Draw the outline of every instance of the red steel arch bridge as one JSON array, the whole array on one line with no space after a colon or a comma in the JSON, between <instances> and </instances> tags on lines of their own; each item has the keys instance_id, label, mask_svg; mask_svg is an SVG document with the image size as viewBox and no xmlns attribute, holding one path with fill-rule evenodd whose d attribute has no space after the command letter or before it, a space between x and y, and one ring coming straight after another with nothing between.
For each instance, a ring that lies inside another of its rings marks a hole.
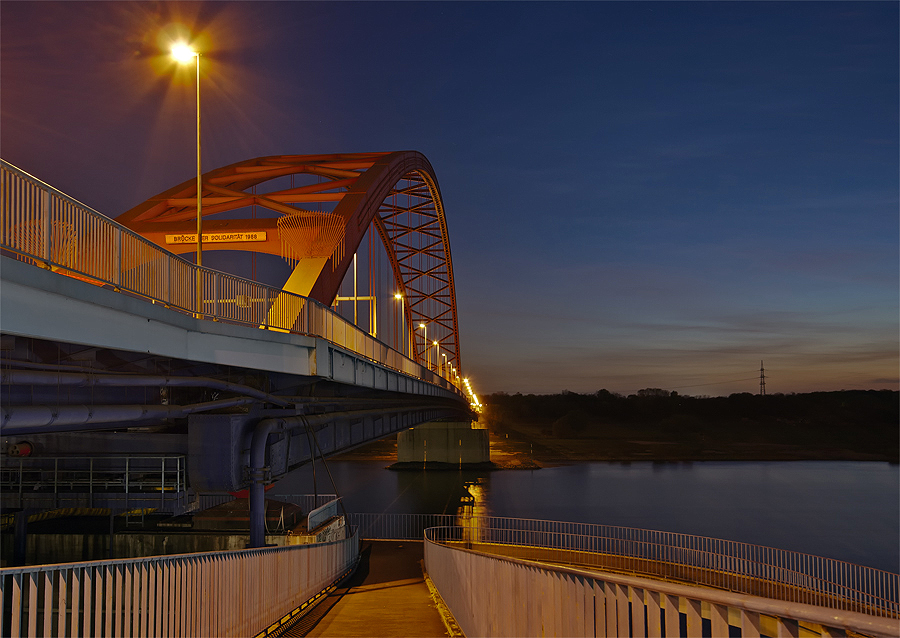
<instances>
[{"instance_id":1,"label":"red steel arch bridge","mask_svg":"<svg viewBox=\"0 0 900 638\"><path fill-rule=\"evenodd\" d=\"M196 180L186 181L111 219L0 159L0 250L2 254L2 435L13 456L5 456L0 489L5 507L37 508L68 507L154 508L175 513L195 508L199 495L249 490L261 518L262 488L305 463L435 419L469 419L478 402L463 374L449 236L438 183L430 163L420 152L403 152L273 156L244 161L204 173L199 194ZM120 478L124 462L125 489L101 489L94 479L105 472ZM186 258L198 252L197 220L202 214L202 265ZM165 484L138 483L135 475L159 477ZM62 494L59 476L74 478Z\"/></svg>"},{"instance_id":2,"label":"red steel arch bridge","mask_svg":"<svg viewBox=\"0 0 900 638\"><path fill-rule=\"evenodd\" d=\"M405 152L316 155L287 155L256 158L219 168L202 175L201 209L203 218L204 250L232 250L281 256L291 262L292 272L283 289L332 306L339 297L340 288L364 240L377 235L389 265L394 290L383 302L392 303L391 297L402 298L403 330L412 345L413 358L439 370L444 366L461 369L458 322L449 235L437 179L429 161L419 152ZM193 178L154 197L116 218L119 222L175 254L192 254L196 249L197 183ZM247 216L257 206L266 215ZM372 262L377 256L370 250L367 255Z\"/></svg>"}]
</instances>

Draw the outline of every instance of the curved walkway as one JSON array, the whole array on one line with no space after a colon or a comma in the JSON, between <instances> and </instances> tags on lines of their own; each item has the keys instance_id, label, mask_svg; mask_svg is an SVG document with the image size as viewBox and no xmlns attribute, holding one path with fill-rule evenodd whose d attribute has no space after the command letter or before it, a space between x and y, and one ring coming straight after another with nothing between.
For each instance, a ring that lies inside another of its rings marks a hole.
<instances>
[{"instance_id":1,"label":"curved walkway","mask_svg":"<svg viewBox=\"0 0 900 638\"><path fill-rule=\"evenodd\" d=\"M621 574L645 576L659 580L718 589L778 600L820 606L876 616L883 616L879 609L835 596L831 596L793 585L703 568L638 558L580 551L508 544L456 541L443 541L445 545L472 550L483 554L541 562L550 565L602 570Z\"/></svg>"},{"instance_id":2,"label":"curved walkway","mask_svg":"<svg viewBox=\"0 0 900 638\"><path fill-rule=\"evenodd\" d=\"M401 636L415 636L424 638L448 636L448 630L425 582L422 568L423 546L422 541L363 541L360 563L356 573L283 634L290 637L310 636L363 637L375 638Z\"/></svg>"}]
</instances>

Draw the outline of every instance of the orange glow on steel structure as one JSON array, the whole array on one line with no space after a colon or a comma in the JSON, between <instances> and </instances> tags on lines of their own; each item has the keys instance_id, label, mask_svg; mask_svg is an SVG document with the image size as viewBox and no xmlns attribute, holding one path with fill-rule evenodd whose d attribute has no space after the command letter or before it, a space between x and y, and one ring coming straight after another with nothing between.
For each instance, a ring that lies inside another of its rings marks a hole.
<instances>
[{"instance_id":1,"label":"orange glow on steel structure","mask_svg":"<svg viewBox=\"0 0 900 638\"><path fill-rule=\"evenodd\" d=\"M152 198L119 216L116 220L173 253L193 253L196 243L167 243L166 236L194 234L191 224L200 209L204 218L257 205L275 214L271 218L205 219L203 235L221 234L214 243L203 242L205 250L238 250L271 254L306 262L321 261L305 295L331 306L368 226L374 224L390 261L398 293L403 297L404 324L413 338L416 326L428 323L433 340L437 340L456 369L461 368L454 280L447 227L437 179L429 161L417 151L319 155L289 155L254 158L204 173L199 203L197 182L189 180ZM255 241L221 241L221 235L255 234ZM425 334L421 350L414 348L414 359L427 363L428 342ZM312 178L319 182L293 186L293 177ZM314 247L303 253L302 240ZM290 178L291 186L285 187L284 178ZM334 233L338 225L343 233ZM286 244L293 252L286 254Z\"/></svg>"}]
</instances>

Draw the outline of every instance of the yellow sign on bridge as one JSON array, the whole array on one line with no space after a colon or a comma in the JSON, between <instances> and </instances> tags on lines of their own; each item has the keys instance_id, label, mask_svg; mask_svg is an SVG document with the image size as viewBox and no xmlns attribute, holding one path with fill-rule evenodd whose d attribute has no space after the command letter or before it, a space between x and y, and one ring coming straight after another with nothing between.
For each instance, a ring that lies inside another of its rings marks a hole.
<instances>
[{"instance_id":1,"label":"yellow sign on bridge","mask_svg":"<svg viewBox=\"0 0 900 638\"><path fill-rule=\"evenodd\" d=\"M227 232L203 233L202 238L204 243L241 242L251 242L266 241L267 235L265 231L255 231L251 232ZM193 244L197 243L197 233L184 233L182 234L166 234L165 239L167 244Z\"/></svg>"}]
</instances>

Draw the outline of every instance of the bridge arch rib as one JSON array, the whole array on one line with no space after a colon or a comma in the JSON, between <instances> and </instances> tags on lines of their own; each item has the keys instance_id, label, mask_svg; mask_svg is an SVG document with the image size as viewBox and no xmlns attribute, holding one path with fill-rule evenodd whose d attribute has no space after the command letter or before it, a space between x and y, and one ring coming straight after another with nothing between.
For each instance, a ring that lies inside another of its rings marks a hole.
<instances>
[{"instance_id":1,"label":"bridge arch rib","mask_svg":"<svg viewBox=\"0 0 900 638\"><path fill-rule=\"evenodd\" d=\"M332 305L368 228L375 227L389 259L397 292L403 295L404 328L416 360L425 363L429 344L415 326L427 324L428 341L436 341L456 370L461 368L456 300L448 230L438 182L432 166L424 155L413 150L381 153L270 156L250 159L206 172L202 177L203 250L237 250L285 256L294 266L284 289ZM184 254L196 251L196 179L191 179L150 199L119 216L116 220L172 252ZM254 210L252 216L239 214L242 209ZM265 210L257 217L256 207Z\"/></svg>"}]
</instances>

